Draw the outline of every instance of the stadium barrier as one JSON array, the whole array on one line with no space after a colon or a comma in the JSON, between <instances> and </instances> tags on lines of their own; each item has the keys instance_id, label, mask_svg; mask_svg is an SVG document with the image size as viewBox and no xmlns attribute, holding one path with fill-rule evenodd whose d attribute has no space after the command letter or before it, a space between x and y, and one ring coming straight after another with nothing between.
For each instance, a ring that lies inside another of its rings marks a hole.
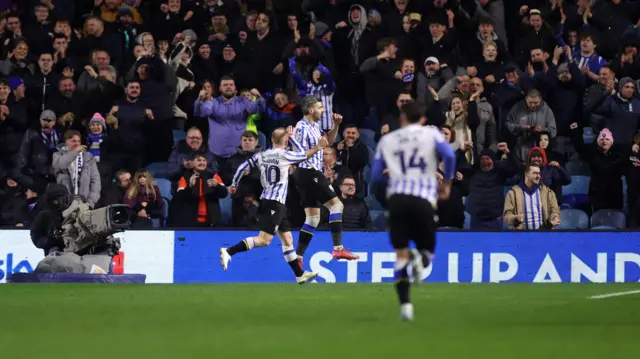
<instances>
[{"instance_id":1,"label":"stadium barrier","mask_svg":"<svg viewBox=\"0 0 640 359\"><path fill-rule=\"evenodd\" d=\"M438 245L434 264L425 271L425 282L461 282L484 283L524 282L535 283L582 282L608 283L613 282L640 282L640 241L635 232L442 232L438 234ZM229 246L246 237L253 236L256 232L238 231L128 231L121 234L122 253L114 259L114 272L119 273L138 273L147 275L147 283L236 283L291 282L293 278L290 269L284 262L280 243L275 239L271 246L236 255L230 264L229 270L225 272L220 268L218 250L220 246ZM383 232L344 232L344 244L361 258L356 261L334 261L331 256L331 238L329 232L317 232L304 259L306 268L319 272L317 282L389 282L393 280L393 264L395 256L388 242L388 234ZM19 272L30 273L44 254L33 246L27 230L0 230L0 283L5 283L7 274Z\"/></svg>"}]
</instances>

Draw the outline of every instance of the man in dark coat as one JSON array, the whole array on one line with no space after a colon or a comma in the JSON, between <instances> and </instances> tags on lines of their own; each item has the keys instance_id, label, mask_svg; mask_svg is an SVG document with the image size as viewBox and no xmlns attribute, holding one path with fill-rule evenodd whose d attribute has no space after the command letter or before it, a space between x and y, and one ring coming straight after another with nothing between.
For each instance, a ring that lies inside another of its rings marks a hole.
<instances>
[{"instance_id":1,"label":"man in dark coat","mask_svg":"<svg viewBox=\"0 0 640 359\"><path fill-rule=\"evenodd\" d=\"M232 206L233 225L251 225L255 221L257 212L256 204L260 197L262 190L262 186L260 180L260 172L259 168L253 167L248 175L243 176L240 182L239 190L232 195L233 200ZM237 149L237 153L228 160L222 173L222 177L226 184L230 184L235 173L242 163L249 159L256 153L262 150L257 141L257 135L251 131L245 131L242 135L241 145Z\"/></svg>"},{"instance_id":2,"label":"man in dark coat","mask_svg":"<svg viewBox=\"0 0 640 359\"><path fill-rule=\"evenodd\" d=\"M470 192L468 201L471 201L470 211L471 217L471 229L501 229L503 226L501 217L504 205L504 191L505 181L512 176L518 173L519 167L516 156L510 151L506 143L498 143L498 149L503 153L499 160L494 162L495 158L495 154L492 150L488 149L483 150L480 154L479 165L472 175L469 186Z\"/></svg>"},{"instance_id":3,"label":"man in dark coat","mask_svg":"<svg viewBox=\"0 0 640 359\"><path fill-rule=\"evenodd\" d=\"M54 112L50 110L44 110L40 116L40 129L31 129L27 130L21 144L19 153L18 166L23 174L31 175L39 175L51 178L53 174L52 163L53 153L58 151L58 146L63 143L63 137L56 127L56 116Z\"/></svg>"}]
</instances>

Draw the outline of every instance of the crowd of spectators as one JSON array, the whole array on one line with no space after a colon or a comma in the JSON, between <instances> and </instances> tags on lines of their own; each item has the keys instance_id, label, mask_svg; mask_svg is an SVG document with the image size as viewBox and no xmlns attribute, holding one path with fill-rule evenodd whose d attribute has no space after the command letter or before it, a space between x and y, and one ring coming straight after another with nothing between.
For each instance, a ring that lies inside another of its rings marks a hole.
<instances>
[{"instance_id":1,"label":"crowd of spectators","mask_svg":"<svg viewBox=\"0 0 640 359\"><path fill-rule=\"evenodd\" d=\"M345 116L338 141L324 151L324 173L345 205L344 228L380 229L379 215L385 206L384 181L371 183L369 166L377 139L399 127L399 107L417 99L427 104L428 125L438 126L457 154L457 167L451 199L437 203L440 227L483 229L518 229L563 228L567 208L579 209L590 215L606 209L626 213L630 228L640 223L640 166L639 153L640 97L637 90L640 73L640 0L35 0L0 0L0 20L0 226L28 227L42 205L38 200L52 181L62 184L93 208L121 202L135 209L134 227L143 228L164 225L180 227L256 226L261 186L258 168L243 177L238 191L231 196L225 188L242 162L269 145L272 129L294 125L303 115L298 105L301 96L318 95L327 112L320 126L330 128L331 112ZM287 203L291 223L298 227L305 220L292 175ZM576 191L577 182L586 188Z\"/></svg>"}]
</instances>

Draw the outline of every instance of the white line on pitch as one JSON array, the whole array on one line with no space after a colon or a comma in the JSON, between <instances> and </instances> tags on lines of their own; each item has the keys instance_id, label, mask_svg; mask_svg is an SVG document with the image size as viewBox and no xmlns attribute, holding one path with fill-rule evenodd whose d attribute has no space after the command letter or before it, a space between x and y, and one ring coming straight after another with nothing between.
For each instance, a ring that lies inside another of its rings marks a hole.
<instances>
[{"instance_id":1,"label":"white line on pitch","mask_svg":"<svg viewBox=\"0 0 640 359\"><path fill-rule=\"evenodd\" d=\"M620 292L605 294L592 296L587 298L590 299L602 299L606 298L622 296L636 294L640 294L640 290L634 290L630 291Z\"/></svg>"}]
</instances>

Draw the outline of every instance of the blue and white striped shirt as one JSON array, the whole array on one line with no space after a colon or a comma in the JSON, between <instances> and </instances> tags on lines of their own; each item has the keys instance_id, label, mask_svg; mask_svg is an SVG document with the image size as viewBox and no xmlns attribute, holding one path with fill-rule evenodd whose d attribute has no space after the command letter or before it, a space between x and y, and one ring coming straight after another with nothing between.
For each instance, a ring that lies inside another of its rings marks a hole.
<instances>
[{"instance_id":1,"label":"blue and white striped shirt","mask_svg":"<svg viewBox=\"0 0 640 359\"><path fill-rule=\"evenodd\" d=\"M378 144L372 169L373 178L381 178L385 165L389 172L389 181L387 191L387 197L397 194L403 194L423 198L435 205L437 201L437 189L438 183L436 175L439 163L438 157L442 158L444 165L444 179L452 179L455 173L455 154L438 129L432 126L422 126L418 124L411 124L383 136Z\"/></svg>"},{"instance_id":2,"label":"blue and white striped shirt","mask_svg":"<svg viewBox=\"0 0 640 359\"><path fill-rule=\"evenodd\" d=\"M285 205L287 195L289 178L289 167L306 159L306 154L303 152L295 152L272 148L265 151L256 153L249 159L241 164L238 169L233 178L231 186L236 188L245 171L251 167L259 167L261 174L261 182L263 189L260 199L277 201Z\"/></svg>"},{"instance_id":3,"label":"blue and white striped shirt","mask_svg":"<svg viewBox=\"0 0 640 359\"><path fill-rule=\"evenodd\" d=\"M312 81L305 81L296 69L295 57L288 60L290 72L296 83L300 96L304 96L313 95L319 98L325 110L320 120L320 127L324 132L328 132L333 127L333 98L336 86L334 81L328 69L320 63L315 69L322 73L322 79L320 83L315 83Z\"/></svg>"},{"instance_id":4,"label":"blue and white striped shirt","mask_svg":"<svg viewBox=\"0 0 640 359\"><path fill-rule=\"evenodd\" d=\"M523 191L524 204L524 208L525 228L531 230L536 230L540 228L544 224L542 213L542 206L539 187L532 191L521 184Z\"/></svg>"},{"instance_id":5,"label":"blue and white striped shirt","mask_svg":"<svg viewBox=\"0 0 640 359\"><path fill-rule=\"evenodd\" d=\"M293 145L293 147L296 151L303 152L310 150L317 145L323 133L318 123L312 123L303 118L296 125L294 138L290 139L290 141ZM307 160L300 163L299 167L316 170L322 172L323 164L323 150L321 149Z\"/></svg>"}]
</instances>

